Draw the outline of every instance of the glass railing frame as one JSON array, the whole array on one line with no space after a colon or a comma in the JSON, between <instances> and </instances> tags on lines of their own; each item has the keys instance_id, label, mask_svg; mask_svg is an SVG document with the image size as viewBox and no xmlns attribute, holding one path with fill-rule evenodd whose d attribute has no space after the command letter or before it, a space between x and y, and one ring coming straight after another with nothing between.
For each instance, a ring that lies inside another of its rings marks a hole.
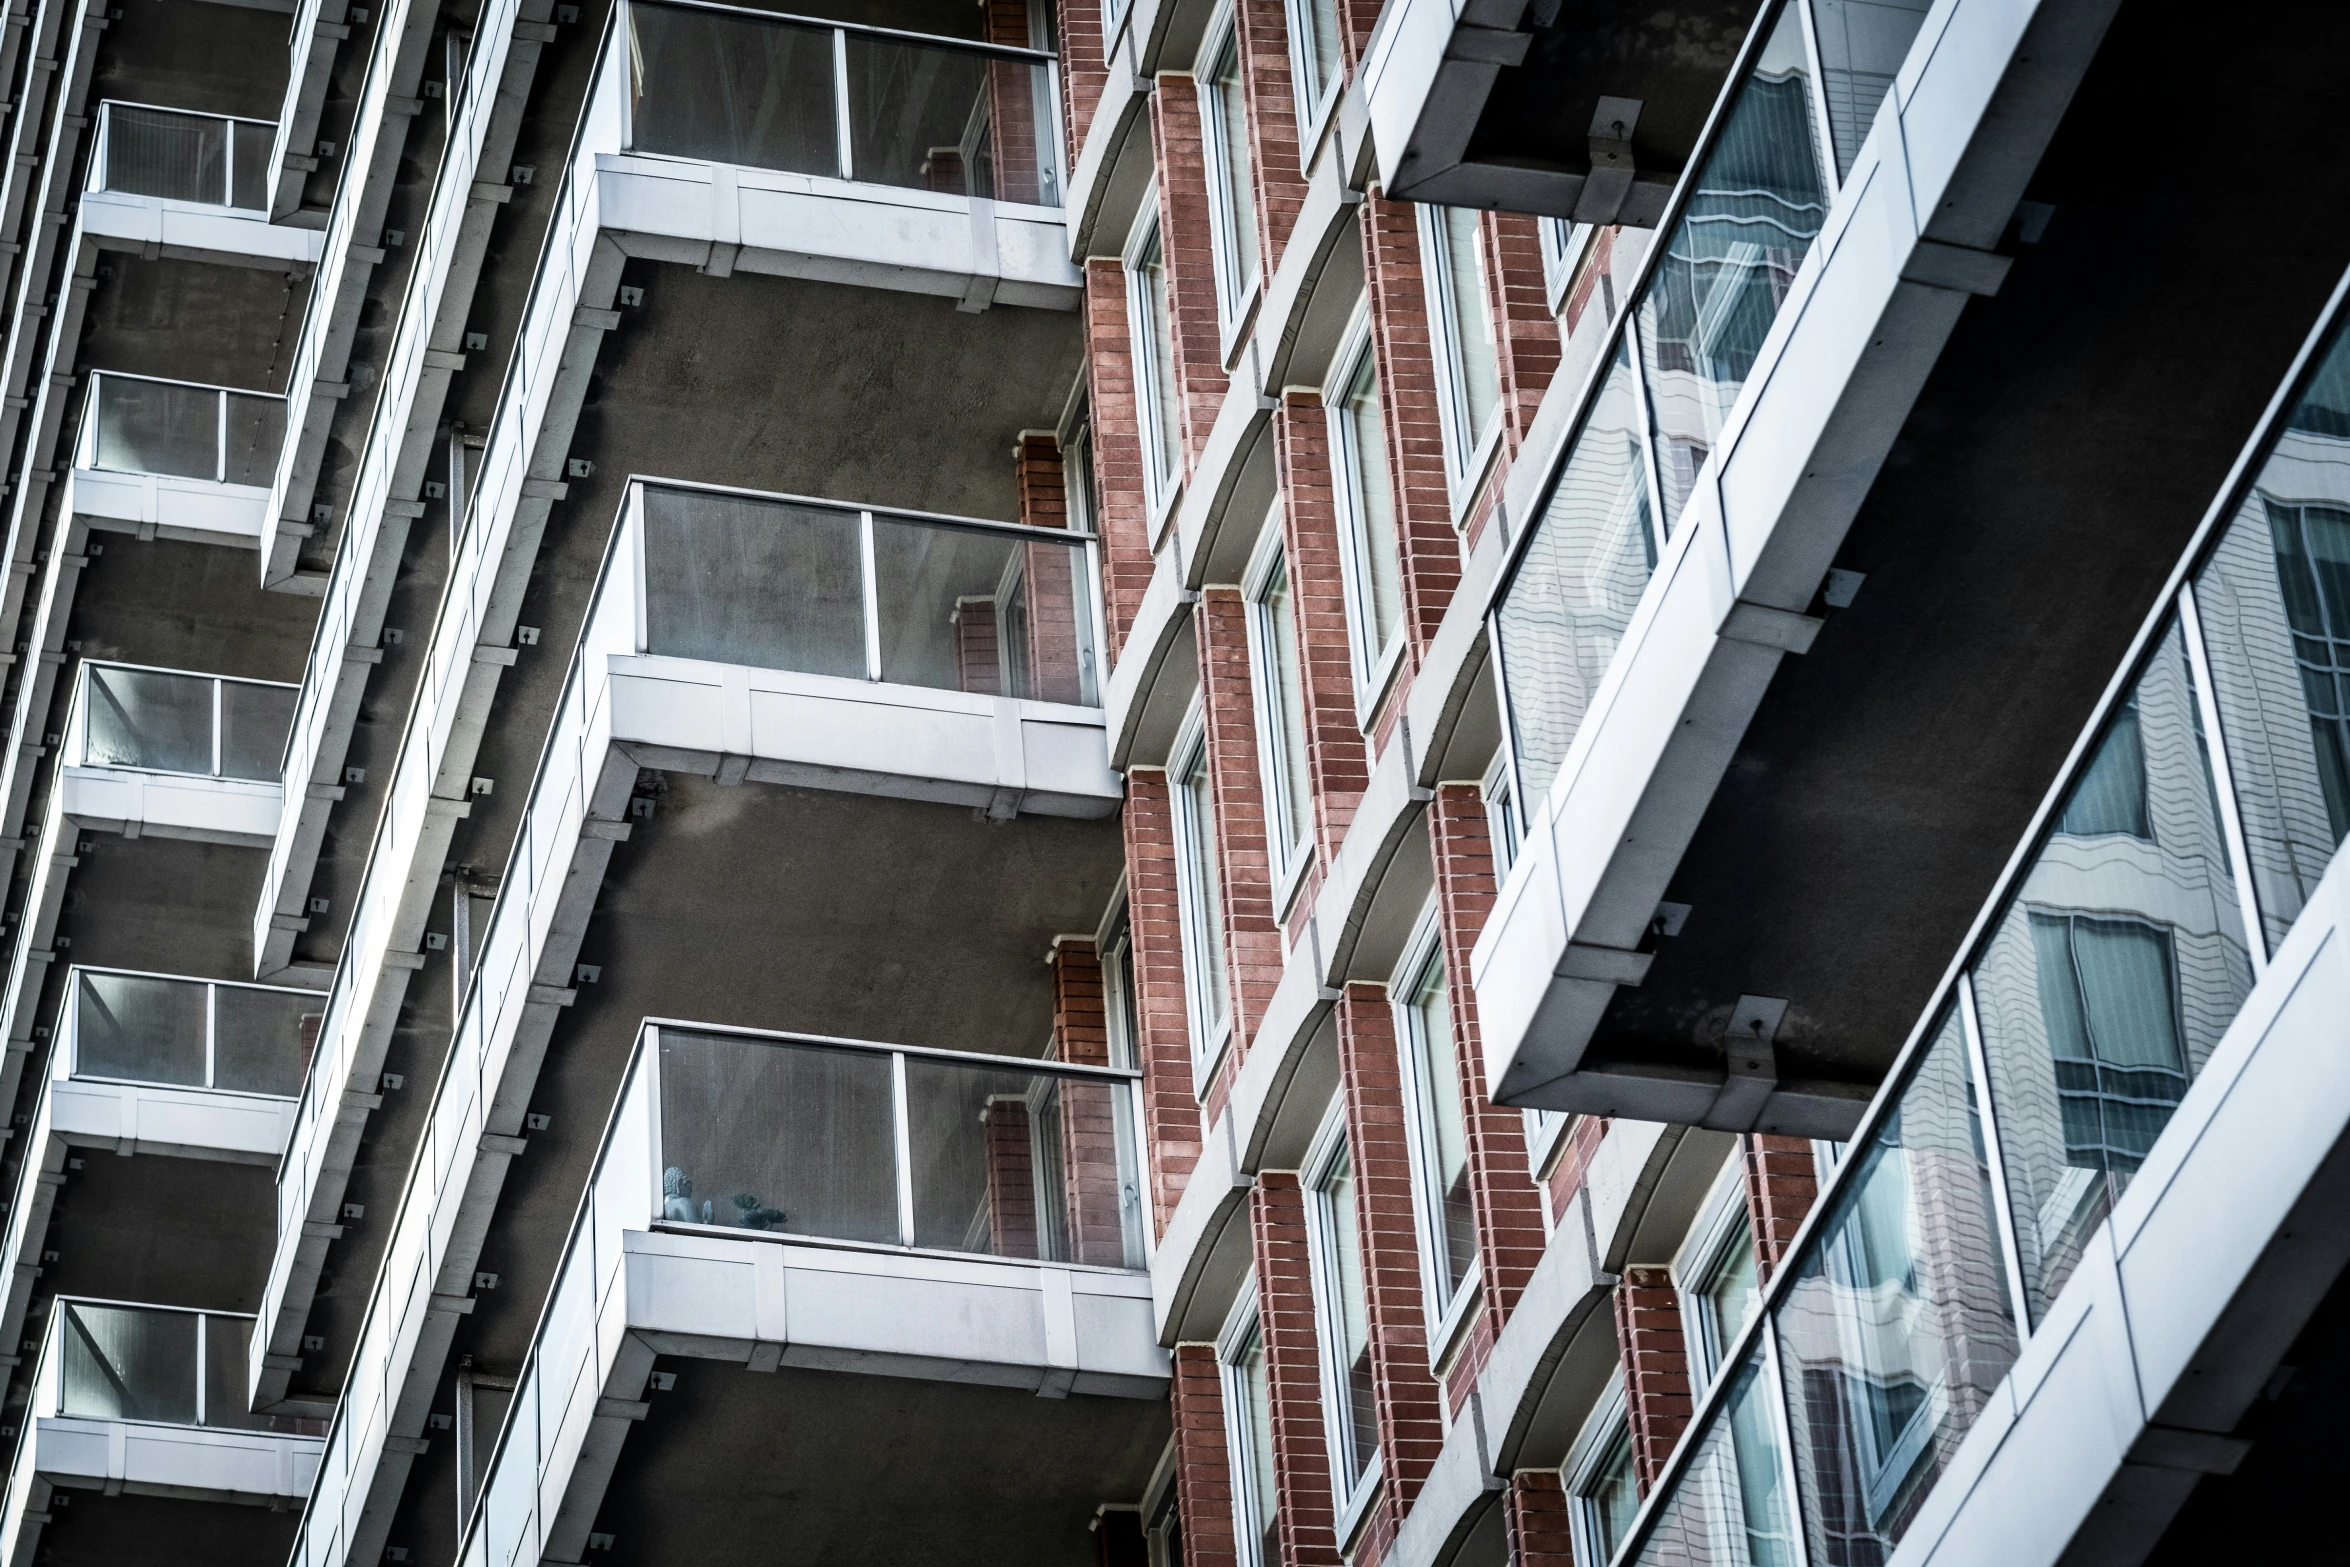
<instances>
[{"instance_id":1,"label":"glass railing frame","mask_svg":"<svg viewBox=\"0 0 2350 1567\"><path fill-rule=\"evenodd\" d=\"M289 1104L298 1103L299 1094L269 1094L252 1090L215 1087L211 1080L217 1076L218 1015L217 990L228 988L259 991L277 995L316 996L322 1017L329 993L248 981L220 980L108 966L70 964L56 1025L58 1074L78 1082L159 1088ZM103 975L205 986L206 992L205 1084L168 1084L152 1079L122 1077L80 1070L78 991L85 975Z\"/></svg>"},{"instance_id":2,"label":"glass railing frame","mask_svg":"<svg viewBox=\"0 0 2350 1567\"><path fill-rule=\"evenodd\" d=\"M622 496L620 517L633 536L633 644L642 656L669 657L649 649L649 579L646 571L643 496L648 488L687 492L741 501L765 502L858 517L866 683L927 692L938 688L886 681L882 667L879 585L875 563L874 524L879 521L975 532L1014 542L1048 545L1082 552L1087 612L1095 663L1092 679L1097 699L1103 697L1109 680L1108 639L1098 533L1001 521L631 473ZM1100 700L1090 705L1047 702L1038 698L1005 698L1091 712L1102 711ZM809 679L840 679L779 670Z\"/></svg>"},{"instance_id":3,"label":"glass railing frame","mask_svg":"<svg viewBox=\"0 0 2350 1567\"><path fill-rule=\"evenodd\" d=\"M263 177L262 207L241 207L233 205L235 173L234 130L230 132L229 150L223 160L224 200L208 202L182 197L139 197L133 193L111 191L107 185L108 134L112 110L117 107L219 122L232 126L268 127L271 134L271 155L274 160L284 132L279 121L188 109L124 99L102 99L92 122L92 150L84 188L86 192L130 196L134 199L165 201L235 213L250 213L262 221L267 221L271 176L265 169Z\"/></svg>"},{"instance_id":4,"label":"glass railing frame","mask_svg":"<svg viewBox=\"0 0 2350 1567\"><path fill-rule=\"evenodd\" d=\"M1727 1413L1733 1386L1756 1354L1762 1357L1791 1527L1794 1567L1811 1567L1810 1544L1781 1368L1777 1324L1862 1168L1954 1015L1960 1026L1998 1236L2017 1356L2027 1353L2048 1314L2034 1321L2000 1131L2003 1118L1974 991L1974 975L2043 850L2058 829L2064 803L2175 625L2183 642L2229 865L2247 924L2247 952L2256 988L2271 963L2224 725L2196 600L2196 578L2211 560L2287 427L2336 331L2350 331L2350 272L2341 277L2149 609L1915 1024L1748 1314L1725 1348L1716 1373L1610 1561L1598 1567L1631 1567L1654 1534L1700 1450ZM2108 1213L2091 1233L2114 1222Z\"/></svg>"},{"instance_id":5,"label":"glass railing frame","mask_svg":"<svg viewBox=\"0 0 2350 1567\"><path fill-rule=\"evenodd\" d=\"M1057 107L1062 101L1060 56L1047 51L726 4L719 0L640 0L650 8L693 10L739 16L762 23L785 24L829 32L832 36L835 141L839 173L807 176L856 183L846 45L849 34L1046 68L1049 102ZM1039 162L1049 157L1056 193L1065 199L1071 170L1060 113L1040 114L1038 128L1045 133ZM638 150L634 145L634 94L624 87L619 96L622 152L631 157L678 159L678 155ZM614 9L611 40L624 49L633 35L629 14L639 0L619 0ZM999 205L1059 213L1061 203L1040 204L965 197L993 200Z\"/></svg>"},{"instance_id":6,"label":"glass railing frame","mask_svg":"<svg viewBox=\"0 0 2350 1567\"><path fill-rule=\"evenodd\" d=\"M192 1423L147 1420L124 1416L73 1415L62 1410L65 1393L62 1365L54 1392L54 1408L28 1412L29 1418L72 1419L164 1429L217 1431L311 1441L319 1438L249 1426L223 1426L206 1422L207 1354L212 1334L204 1319L255 1322L251 1314L88 1296L59 1294L50 1298L40 1341L41 1364L35 1367L32 1384L37 1387L52 1354L61 1351L66 1309L77 1304L120 1310L187 1315L199 1318L195 1370L197 1419ZM250 1332L241 1337L249 1344Z\"/></svg>"},{"instance_id":7,"label":"glass railing frame","mask_svg":"<svg viewBox=\"0 0 2350 1567\"><path fill-rule=\"evenodd\" d=\"M263 780L239 778L223 773L223 687L231 683L299 691L296 683L270 681L112 660L84 659L77 664L63 751L64 765L102 771L164 777L208 779L212 782L282 788L283 744L280 749L281 780L273 784ZM212 772L200 773L86 760L89 671L96 668L166 675L210 681L213 687L211 710Z\"/></svg>"},{"instance_id":8,"label":"glass railing frame","mask_svg":"<svg viewBox=\"0 0 2350 1567\"><path fill-rule=\"evenodd\" d=\"M210 483L228 485L228 398L235 396L274 401L281 409L280 458L284 441L283 416L288 400L284 394L112 370L93 370L83 402L81 426L75 442L75 466L82 470L133 477L150 477L194 484ZM104 384L110 380L172 386L216 394L214 475L208 480L200 476L162 473L156 470L106 467L97 460L98 417ZM237 486L267 491L265 486ZM274 469L279 459L273 456L270 466Z\"/></svg>"},{"instance_id":9,"label":"glass railing frame","mask_svg":"<svg viewBox=\"0 0 2350 1567\"><path fill-rule=\"evenodd\" d=\"M641 1024L638 1045L646 1063L653 1180L648 1196L651 1228L740 1239L753 1238L797 1245L1133 1276L1148 1273L1156 1245L1148 1215L1147 1168L1139 1135L1131 1150L1120 1139L1120 1152L1134 1155L1134 1179L1143 1184L1142 1265L1138 1268L983 1253L915 1245L915 1199L906 1062L911 1058L970 1069L984 1069L1071 1081L1126 1085L1126 1112L1137 1131L1144 1125L1143 1075L1140 1069L971 1052L809 1033L701 1023L675 1018L648 1018ZM894 1157L899 1241L898 1245L792 1232L777 1232L662 1218L661 1172L668 1167L662 1120L661 1029L689 1035L718 1035L758 1042L890 1057Z\"/></svg>"},{"instance_id":10,"label":"glass railing frame","mask_svg":"<svg viewBox=\"0 0 2350 1567\"><path fill-rule=\"evenodd\" d=\"M1833 227L1834 204L1845 186L1827 116L1814 11L1810 0L1768 0L1752 22L1647 245L1621 296L1624 302L1599 340L1581 385L1575 389L1571 433L1560 444L1522 525L1511 528L1504 512L1505 552L1484 612L1490 676L1501 719L1502 741L1513 803L1522 830L1540 820L1548 797L1568 775L1563 765L1548 791L1532 797L1526 789L1518 717L1511 704L1500 623L1501 613L1620 356L1627 360L1640 438L1640 457L1648 500L1650 545L1654 560L1631 624L1637 624L1670 572L1666 566L1692 529L1670 527L1656 454L1657 434L1646 359L1637 336L1641 310L1669 253L1677 226L1699 193L1698 181L1719 145L1777 25L1790 6L1798 12L1811 79L1812 133L1828 216L1808 247L1788 299L1800 290L1802 273L1818 268L1821 241ZM1693 481L1693 492L1717 485L1723 446L1710 453ZM1786 315L1784 300L1772 321L1774 333Z\"/></svg>"}]
</instances>

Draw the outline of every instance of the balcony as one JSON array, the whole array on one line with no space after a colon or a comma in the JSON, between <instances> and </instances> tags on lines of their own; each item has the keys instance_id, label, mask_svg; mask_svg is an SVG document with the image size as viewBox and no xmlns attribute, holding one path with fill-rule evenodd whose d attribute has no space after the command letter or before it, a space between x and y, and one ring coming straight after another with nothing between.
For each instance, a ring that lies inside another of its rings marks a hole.
<instances>
[{"instance_id":1,"label":"balcony","mask_svg":"<svg viewBox=\"0 0 2350 1567\"><path fill-rule=\"evenodd\" d=\"M143 834L266 847L273 839L280 798L279 768L299 689L290 685L86 660L80 667L64 739L57 808L84 826Z\"/></svg>"},{"instance_id":2,"label":"balcony","mask_svg":"<svg viewBox=\"0 0 2350 1567\"><path fill-rule=\"evenodd\" d=\"M722 277L737 267L813 279L949 295L975 311L995 302L1074 309L1081 282L1067 261L1060 209L1065 162L1059 135L1057 60L1046 52L714 6L635 0L623 5L588 114L601 220L630 254L695 265Z\"/></svg>"},{"instance_id":3,"label":"balcony","mask_svg":"<svg viewBox=\"0 0 2350 1567\"><path fill-rule=\"evenodd\" d=\"M872 1460L895 1451L906 1483L923 1484L938 1527L965 1530L965 1559L1090 1560L1087 1526L1097 1502L1138 1495L1164 1440L1167 1362L1152 1333L1133 1124L1138 1084L1133 1072L682 1024L647 1023L472 1519L465 1560L577 1559L607 1487L667 1497L631 1525L689 1551L786 1527L823 1554L835 1510L873 1542L934 1525L877 1519L852 1503ZM706 1394L692 1424L637 1423L656 1355ZM968 1455L917 1438L937 1420L989 1436L982 1491L973 1491ZM750 1463L766 1480L725 1508L707 1507L731 1463ZM926 1389L867 1393L842 1371L921 1380Z\"/></svg>"},{"instance_id":4,"label":"balcony","mask_svg":"<svg viewBox=\"0 0 2350 1567\"><path fill-rule=\"evenodd\" d=\"M267 526L270 489L284 436L285 400L282 396L109 372L93 372L64 505L93 529L200 542L256 546Z\"/></svg>"},{"instance_id":5,"label":"balcony","mask_svg":"<svg viewBox=\"0 0 2350 1567\"><path fill-rule=\"evenodd\" d=\"M270 224L267 213L269 162L277 131L274 123L108 100L99 104L77 227L112 248L153 246L163 255L270 265L316 263L324 236L315 231Z\"/></svg>"},{"instance_id":6,"label":"balcony","mask_svg":"<svg viewBox=\"0 0 2350 1567\"><path fill-rule=\"evenodd\" d=\"M248 1504L252 1529L276 1533L275 1516L307 1495L318 1469L322 1421L252 1415L242 1397L249 1318L226 1314L60 1297L51 1305L0 1524L0 1547L14 1561L30 1560L45 1529L56 1528L61 1546L76 1528L92 1528L106 1498L124 1494L187 1501ZM54 1495L59 1489L85 1494L82 1506L65 1513ZM223 1526L209 1519L198 1527L209 1533Z\"/></svg>"}]
</instances>

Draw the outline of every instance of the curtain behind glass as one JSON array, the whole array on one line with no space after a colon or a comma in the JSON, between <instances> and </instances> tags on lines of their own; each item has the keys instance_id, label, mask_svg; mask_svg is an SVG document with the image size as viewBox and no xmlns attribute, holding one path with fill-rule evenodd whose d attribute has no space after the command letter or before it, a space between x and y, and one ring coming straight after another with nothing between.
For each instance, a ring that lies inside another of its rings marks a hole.
<instances>
[{"instance_id":1,"label":"curtain behind glass","mask_svg":"<svg viewBox=\"0 0 2350 1567\"><path fill-rule=\"evenodd\" d=\"M1217 194L1224 218L1223 244L1227 247L1231 298L1227 303L1236 306L1256 279L1258 267L1258 241L1249 133L1247 126L1240 59L1236 38L1227 39L1212 71L1209 94L1210 132L1215 137L1216 167L1221 182Z\"/></svg>"},{"instance_id":2,"label":"curtain behind glass","mask_svg":"<svg viewBox=\"0 0 2350 1567\"><path fill-rule=\"evenodd\" d=\"M1228 986L1217 839L1218 829L1204 744L1196 748L1177 781L1182 815L1184 855L1179 889L1184 905L1183 934L1191 980L1203 992L1192 999L1203 1027L1210 1027L1226 1018ZM1211 1042L1203 1038L1196 1043L1203 1049Z\"/></svg>"},{"instance_id":3,"label":"curtain behind glass","mask_svg":"<svg viewBox=\"0 0 2350 1567\"><path fill-rule=\"evenodd\" d=\"M1431 308L1444 313L1456 399L1457 431L1464 448L1454 454L1454 468L1464 470L1490 425L1499 397L1497 347L1483 264L1480 214L1471 208L1423 207L1420 213L1438 226L1437 242L1443 256L1441 299L1431 299Z\"/></svg>"}]
</instances>

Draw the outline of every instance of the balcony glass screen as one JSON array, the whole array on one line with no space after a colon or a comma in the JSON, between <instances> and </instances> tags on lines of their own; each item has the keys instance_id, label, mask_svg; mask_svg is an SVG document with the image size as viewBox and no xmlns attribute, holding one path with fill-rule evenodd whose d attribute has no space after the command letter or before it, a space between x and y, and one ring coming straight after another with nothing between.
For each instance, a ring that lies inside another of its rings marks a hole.
<instances>
[{"instance_id":1,"label":"balcony glass screen","mask_svg":"<svg viewBox=\"0 0 2350 1567\"><path fill-rule=\"evenodd\" d=\"M271 485L283 439L285 405L282 397L108 373L94 376L91 417L95 423L83 461L109 472L159 475L261 487Z\"/></svg>"},{"instance_id":2,"label":"balcony glass screen","mask_svg":"<svg viewBox=\"0 0 2350 1567\"><path fill-rule=\"evenodd\" d=\"M83 666L83 713L79 721L78 764L265 781L276 781L299 692L296 686L224 679L192 673L88 663Z\"/></svg>"},{"instance_id":3,"label":"balcony glass screen","mask_svg":"<svg viewBox=\"0 0 2350 1567\"><path fill-rule=\"evenodd\" d=\"M704 492L647 488L644 492L646 602L649 651L661 654L857 678L867 676L859 516L848 512Z\"/></svg>"},{"instance_id":4,"label":"balcony glass screen","mask_svg":"<svg viewBox=\"0 0 2350 1567\"><path fill-rule=\"evenodd\" d=\"M268 160L276 130L272 125L223 117L111 102L102 106L105 128L102 146L102 190L259 211L266 205Z\"/></svg>"},{"instance_id":5,"label":"balcony glass screen","mask_svg":"<svg viewBox=\"0 0 2350 1567\"><path fill-rule=\"evenodd\" d=\"M60 1413L68 1416L195 1425L199 1408L199 1314L73 1302L60 1305Z\"/></svg>"},{"instance_id":6,"label":"balcony glass screen","mask_svg":"<svg viewBox=\"0 0 2350 1567\"><path fill-rule=\"evenodd\" d=\"M74 1018L77 1074L164 1084L200 1086L205 1083L208 1006L205 984L151 976L104 973L83 973Z\"/></svg>"}]
</instances>

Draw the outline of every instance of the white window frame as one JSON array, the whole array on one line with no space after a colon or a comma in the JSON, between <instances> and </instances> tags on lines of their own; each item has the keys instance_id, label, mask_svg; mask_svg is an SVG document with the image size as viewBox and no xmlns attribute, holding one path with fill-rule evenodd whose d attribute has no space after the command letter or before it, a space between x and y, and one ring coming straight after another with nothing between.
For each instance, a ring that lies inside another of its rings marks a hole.
<instances>
[{"instance_id":1,"label":"white window frame","mask_svg":"<svg viewBox=\"0 0 2350 1567\"><path fill-rule=\"evenodd\" d=\"M1560 218L1544 217L1537 220L1544 268L1547 305L1553 316L1563 315L1579 268L1598 232L1598 226Z\"/></svg>"},{"instance_id":2,"label":"white window frame","mask_svg":"<svg viewBox=\"0 0 2350 1567\"><path fill-rule=\"evenodd\" d=\"M1359 304L1341 340L1324 394L1334 506L1338 523L1342 578L1346 594L1348 635L1359 725L1366 727L1402 657L1405 613L1384 645L1374 645L1377 629L1369 560L1368 522L1362 503L1363 476L1350 436L1344 405L1348 389L1367 366L1376 383L1376 368L1367 299ZM1400 507L1391 493L1390 508L1395 511L1399 562L1403 551ZM1383 395L1380 401L1383 427L1391 412Z\"/></svg>"},{"instance_id":3,"label":"white window frame","mask_svg":"<svg viewBox=\"0 0 2350 1567\"><path fill-rule=\"evenodd\" d=\"M1628 1448L1631 1439L1625 1381L1620 1365L1585 1419L1561 1468L1562 1488L1566 1494L1573 1551L1577 1563L1607 1564L1612 1557L1601 1542L1590 1490L1621 1446Z\"/></svg>"},{"instance_id":4,"label":"white window frame","mask_svg":"<svg viewBox=\"0 0 2350 1567\"><path fill-rule=\"evenodd\" d=\"M1391 1013L1399 1051L1412 1189L1424 1300L1428 1305L1430 1365L1441 1365L1467 1317L1481 1285L1481 1259L1473 1259L1459 1279L1447 1280L1442 1189L1433 1151L1435 1106L1424 1076L1424 1042L1419 1036L1414 1000L1444 960L1437 906L1432 897L1415 927L1388 987ZM1455 1037L1452 1049L1457 1056L1461 1043Z\"/></svg>"},{"instance_id":5,"label":"white window frame","mask_svg":"<svg viewBox=\"0 0 2350 1567\"><path fill-rule=\"evenodd\" d=\"M1235 1556L1238 1567L1279 1567L1262 1559L1261 1534L1256 1523L1256 1474L1252 1449L1253 1435L1243 1412L1245 1401L1244 1374L1237 1363L1253 1338L1261 1349L1263 1332L1259 1296L1254 1279L1248 1280L1219 1334L1216 1347L1235 1535ZM1268 1367L1268 1396L1272 1378Z\"/></svg>"},{"instance_id":6,"label":"white window frame","mask_svg":"<svg viewBox=\"0 0 2350 1567\"><path fill-rule=\"evenodd\" d=\"M1299 156L1302 172L1310 168L1316 151L1327 128L1346 76L1343 54L1329 80L1317 83L1312 43L1311 0L1286 0L1294 101L1300 128ZM1334 19L1334 28L1343 28L1342 11Z\"/></svg>"},{"instance_id":7,"label":"white window frame","mask_svg":"<svg viewBox=\"0 0 2350 1567\"><path fill-rule=\"evenodd\" d=\"M1753 1256L1756 1243L1746 1199L1744 1158L1735 1151L1726 1160L1668 1272L1678 1295L1693 1398L1700 1399L1724 1368L1722 1354L1745 1324L1718 1322L1710 1291L1739 1246ZM1757 1308L1763 1281L1759 1264L1756 1269Z\"/></svg>"},{"instance_id":8,"label":"white window frame","mask_svg":"<svg viewBox=\"0 0 2350 1567\"><path fill-rule=\"evenodd\" d=\"M1171 750L1168 772L1170 814L1174 831L1179 932L1184 975L1185 1004L1196 1088L1203 1091L1228 1047L1232 1032L1229 974L1223 982L1224 1001L1220 1014L1209 1016L1210 985L1205 963L1228 963L1230 934L1227 930L1217 952L1203 955L1201 948L1209 943L1203 918L1205 890L1199 886L1193 870L1194 860L1202 857L1202 846L1191 813L1189 790L1182 783L1195 764L1208 769L1203 700L1196 697ZM1216 823L1219 844L1224 824ZM1209 773L1210 796L1214 779Z\"/></svg>"},{"instance_id":9,"label":"white window frame","mask_svg":"<svg viewBox=\"0 0 2350 1567\"><path fill-rule=\"evenodd\" d=\"M1341 1285L1336 1255L1335 1216L1323 1187L1341 1150L1350 1151L1342 1096L1335 1096L1308 1150L1300 1176L1308 1222L1309 1261L1321 1377L1323 1420L1337 1523L1337 1534L1342 1547L1350 1541L1383 1477L1383 1453L1375 1443L1358 1480L1350 1476L1348 1462L1350 1437L1348 1368L1339 1361L1344 1303L1338 1298ZM1363 1198L1359 1162L1354 1165L1358 1210ZM1367 1289L1368 1255L1364 1256ZM1369 1300L1363 1303L1368 1318Z\"/></svg>"},{"instance_id":10,"label":"white window frame","mask_svg":"<svg viewBox=\"0 0 2350 1567\"><path fill-rule=\"evenodd\" d=\"M1239 50L1232 0L1225 0L1210 20L1193 69L1202 120L1202 151L1209 197L1211 246L1218 297L1221 354L1227 367L1246 335L1244 329L1261 295L1263 267L1257 243L1252 239L1244 256L1231 215L1245 204L1255 224L1262 224L1263 214L1255 212L1255 191L1244 182L1235 185L1235 171L1228 166L1222 135L1217 78L1226 50L1231 51L1238 69L1245 71L1248 60ZM1242 107L1244 137L1248 126L1245 98Z\"/></svg>"},{"instance_id":11,"label":"white window frame","mask_svg":"<svg viewBox=\"0 0 2350 1567\"><path fill-rule=\"evenodd\" d=\"M1501 404L1500 347L1496 331L1495 358L1496 391L1490 426L1479 436L1471 436L1466 388L1462 370L1466 348L1456 337L1452 297L1461 285L1453 273L1449 249L1440 236L1445 222L1437 205L1420 204L1416 211L1432 352L1437 374L1440 418L1449 489L1457 520L1471 501L1497 450L1504 421ZM1490 320L1495 304L1482 276L1473 282ZM1480 256L1484 248L1480 214L1474 209L1458 208L1480 224L1478 242Z\"/></svg>"},{"instance_id":12,"label":"white window frame","mask_svg":"<svg viewBox=\"0 0 2350 1567\"><path fill-rule=\"evenodd\" d=\"M1523 851L1524 823L1519 811L1515 790L1515 777L1507 746L1498 748L1481 781L1481 797L1484 805L1497 887L1503 882Z\"/></svg>"},{"instance_id":13,"label":"white window frame","mask_svg":"<svg viewBox=\"0 0 2350 1567\"><path fill-rule=\"evenodd\" d=\"M1160 377L1164 376L1176 402L1180 403L1181 388L1173 383L1172 344L1174 305L1169 295L1170 342L1167 346L1169 362L1161 363L1161 351L1155 337L1149 285L1142 270L1146 256L1156 246L1164 282L1165 257L1160 211L1153 200L1139 214L1122 254L1138 433L1142 450L1145 495L1154 546L1182 488L1181 432L1161 429ZM1173 451L1172 472L1161 472L1161 450Z\"/></svg>"},{"instance_id":14,"label":"white window frame","mask_svg":"<svg viewBox=\"0 0 2350 1567\"><path fill-rule=\"evenodd\" d=\"M1280 700L1272 677L1278 657L1272 616L1265 602L1276 574L1286 574L1294 615L1296 611L1296 582L1289 570L1278 498L1262 529L1242 582L1250 660L1267 844L1272 864L1276 911L1286 911L1313 855L1311 778L1296 780L1307 814L1307 825L1296 841L1284 842L1289 811L1296 805L1285 771ZM1302 695L1305 670L1302 652L1291 650Z\"/></svg>"}]
</instances>

